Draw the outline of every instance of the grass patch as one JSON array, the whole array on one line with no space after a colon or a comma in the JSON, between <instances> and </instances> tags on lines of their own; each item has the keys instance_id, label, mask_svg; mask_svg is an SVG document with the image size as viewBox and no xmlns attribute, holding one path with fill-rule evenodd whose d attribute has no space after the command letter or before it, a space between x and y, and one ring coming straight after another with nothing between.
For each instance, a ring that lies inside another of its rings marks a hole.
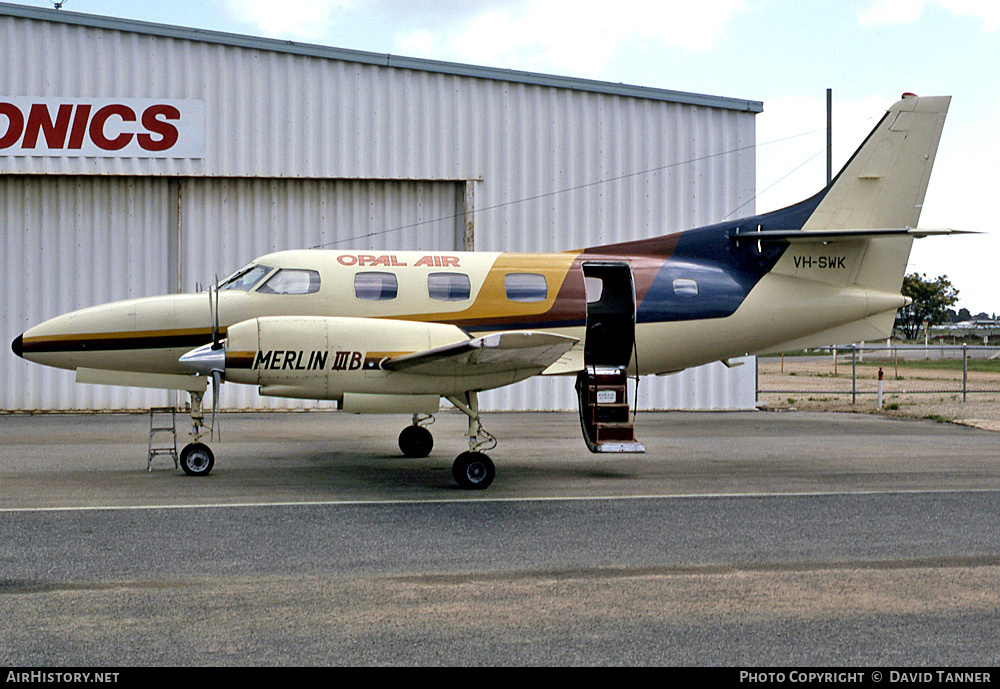
<instances>
[{"instance_id":1,"label":"grass patch","mask_svg":"<svg viewBox=\"0 0 1000 689\"><path fill-rule=\"evenodd\" d=\"M899 360L895 365L902 368L959 371L963 369L962 358L952 359ZM967 362L967 371L974 372L993 373L1000 374L1000 359L996 360L973 359L969 358ZM890 361L877 365L885 366L894 364ZM864 366L873 366L866 362Z\"/></svg>"}]
</instances>

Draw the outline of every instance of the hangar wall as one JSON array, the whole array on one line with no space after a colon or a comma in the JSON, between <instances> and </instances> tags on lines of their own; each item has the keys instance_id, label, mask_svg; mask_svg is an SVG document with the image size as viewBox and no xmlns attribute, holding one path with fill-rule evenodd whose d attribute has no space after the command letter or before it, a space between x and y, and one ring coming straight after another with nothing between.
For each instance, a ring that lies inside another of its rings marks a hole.
<instances>
[{"instance_id":1,"label":"hangar wall","mask_svg":"<svg viewBox=\"0 0 1000 689\"><path fill-rule=\"evenodd\" d=\"M0 175L0 265L5 266L3 308L0 312L0 332L6 344L34 324L58 314L114 300L199 289L261 255L281 249L315 245L331 239L328 227L351 227L374 233L384 228L420 223L418 242L400 232L342 245L351 248L366 248L377 241L386 248L457 248L462 227L455 220L456 205L463 197L458 184L446 182L217 178L195 178L27 175ZM31 364L15 357L5 344L5 384L0 387L0 409L139 409L171 403L165 392L112 386L76 385L74 373ZM260 397L251 386L226 385L223 401L226 408L330 407L325 403ZM206 323L210 322L206 296Z\"/></svg>"},{"instance_id":2,"label":"hangar wall","mask_svg":"<svg viewBox=\"0 0 1000 689\"><path fill-rule=\"evenodd\" d=\"M82 99L170 99L203 114L201 150L183 157L0 154L1 258L9 270L0 333L7 343L32 324L72 309L117 299L196 289L269 251L335 244L336 248L476 249L502 251L556 251L657 235L753 212L756 102L364 53L0 4L0 96L55 107ZM18 360L8 350L0 409L126 409L160 404L163 393L74 384L73 376ZM730 370L643 380L639 408L746 408L755 402L736 379L746 371ZM538 379L483 395L482 409L575 409L571 382ZM227 385L222 406L236 408L309 405L258 397L252 389ZM707 375L710 382L693 395L689 383Z\"/></svg>"}]
</instances>

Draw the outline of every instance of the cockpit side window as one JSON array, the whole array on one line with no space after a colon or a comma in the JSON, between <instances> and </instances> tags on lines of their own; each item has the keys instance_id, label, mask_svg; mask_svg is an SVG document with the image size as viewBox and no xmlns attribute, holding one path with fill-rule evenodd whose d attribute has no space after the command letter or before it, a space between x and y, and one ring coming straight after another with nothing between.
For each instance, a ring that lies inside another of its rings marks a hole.
<instances>
[{"instance_id":1,"label":"cockpit side window","mask_svg":"<svg viewBox=\"0 0 1000 689\"><path fill-rule=\"evenodd\" d=\"M258 289L258 293L294 295L311 294L319 291L320 285L320 277L318 272L314 270L298 269L279 269Z\"/></svg>"},{"instance_id":2,"label":"cockpit side window","mask_svg":"<svg viewBox=\"0 0 1000 689\"><path fill-rule=\"evenodd\" d=\"M254 287L261 279L273 270L272 267L256 264L251 264L240 269L224 280L219 286L219 290L227 290L248 291Z\"/></svg>"}]
</instances>

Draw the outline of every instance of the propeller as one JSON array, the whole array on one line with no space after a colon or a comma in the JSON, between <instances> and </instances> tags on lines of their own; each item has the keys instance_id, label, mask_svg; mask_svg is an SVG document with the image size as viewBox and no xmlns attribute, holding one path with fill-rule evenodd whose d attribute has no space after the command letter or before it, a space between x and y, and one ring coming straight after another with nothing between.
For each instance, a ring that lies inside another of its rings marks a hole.
<instances>
[{"instance_id":1,"label":"propeller","mask_svg":"<svg viewBox=\"0 0 1000 689\"><path fill-rule=\"evenodd\" d=\"M213 402L211 428L212 437L215 438L217 425L216 418L219 406L221 389L225 365L224 352L224 347L219 337L219 291L218 276L216 273L214 286L209 287L210 312L212 333L211 351L216 352L222 352L221 367L213 366L211 370L213 397ZM221 431L219 431L217 439L221 440Z\"/></svg>"},{"instance_id":2,"label":"propeller","mask_svg":"<svg viewBox=\"0 0 1000 689\"><path fill-rule=\"evenodd\" d=\"M216 419L220 401L221 384L224 380L225 366L225 343L220 339L218 281L216 275L216 284L208 289L212 339L211 343L199 347L181 356L179 362L198 373L212 378L213 401L211 427L212 437L216 437Z\"/></svg>"},{"instance_id":3,"label":"propeller","mask_svg":"<svg viewBox=\"0 0 1000 689\"><path fill-rule=\"evenodd\" d=\"M219 330L218 295L219 291L218 278L216 274L214 286L210 286L208 292L211 324L212 342L212 350L219 350L222 346L219 340Z\"/></svg>"}]
</instances>

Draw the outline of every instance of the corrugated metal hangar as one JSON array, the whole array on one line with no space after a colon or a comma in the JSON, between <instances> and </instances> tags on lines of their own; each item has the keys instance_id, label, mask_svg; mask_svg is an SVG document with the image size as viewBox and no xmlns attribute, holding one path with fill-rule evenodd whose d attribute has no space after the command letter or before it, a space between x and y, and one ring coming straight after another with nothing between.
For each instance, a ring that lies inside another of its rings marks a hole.
<instances>
[{"instance_id":1,"label":"corrugated metal hangar","mask_svg":"<svg viewBox=\"0 0 1000 689\"><path fill-rule=\"evenodd\" d=\"M113 300L198 289L265 253L288 248L555 251L658 235L755 212L755 118L758 102L329 48L0 3L0 262L5 268L0 334L7 343L30 326L64 312ZM164 391L76 384L72 373L26 363L6 350L0 408L8 410L138 409L172 402ZM754 366L727 368L716 365L640 383L638 408L745 408L754 406ZM533 379L480 397L482 409L575 409L573 380ZM321 405L260 397L252 387L232 386L221 401L230 409Z\"/></svg>"}]
</instances>

